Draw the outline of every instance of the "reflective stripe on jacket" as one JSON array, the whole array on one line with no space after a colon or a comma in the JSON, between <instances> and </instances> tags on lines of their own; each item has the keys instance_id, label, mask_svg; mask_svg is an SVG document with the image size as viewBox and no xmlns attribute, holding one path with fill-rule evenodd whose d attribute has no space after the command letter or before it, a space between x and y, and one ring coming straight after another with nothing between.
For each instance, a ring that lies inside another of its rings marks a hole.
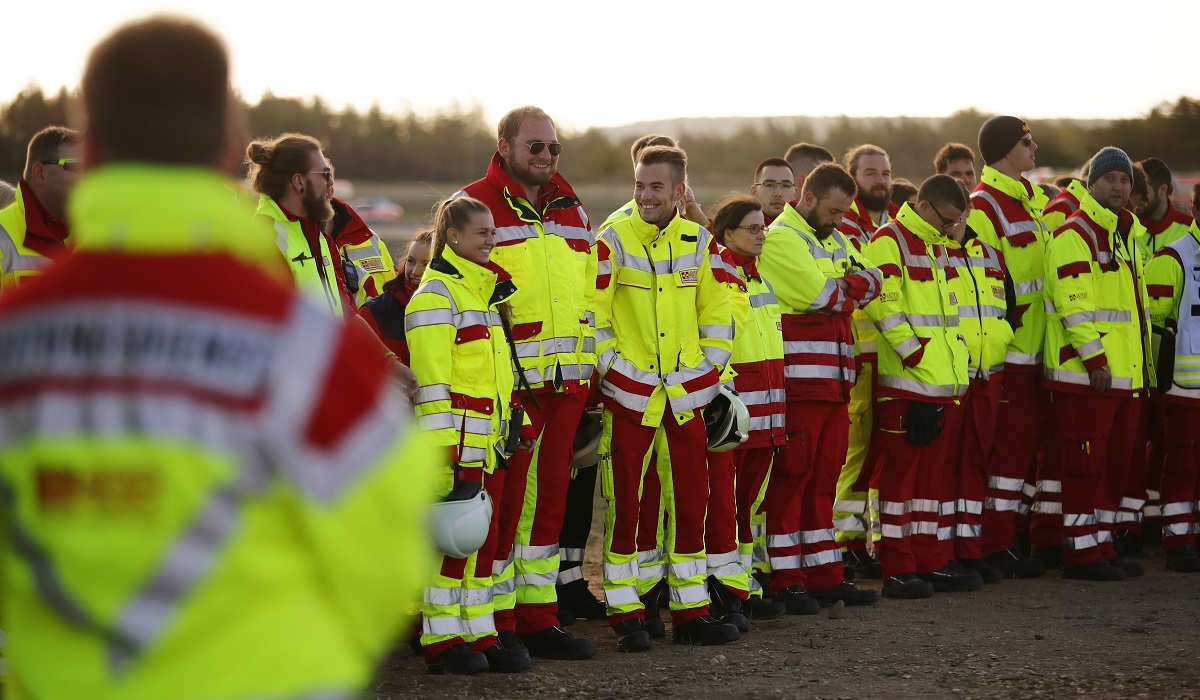
<instances>
[{"instance_id":1,"label":"reflective stripe on jacket","mask_svg":"<svg viewBox=\"0 0 1200 700\"><path fill-rule=\"evenodd\" d=\"M1160 389L1168 383L1162 373L1170 372L1170 381L1165 392L1165 400L1200 406L1200 285L1196 273L1200 268L1200 228L1194 220L1185 236L1162 249L1145 265L1145 277L1149 301L1150 316L1154 327L1153 341L1155 349L1151 356L1157 359L1167 359L1167 363L1156 365Z\"/></svg>"}]
</instances>

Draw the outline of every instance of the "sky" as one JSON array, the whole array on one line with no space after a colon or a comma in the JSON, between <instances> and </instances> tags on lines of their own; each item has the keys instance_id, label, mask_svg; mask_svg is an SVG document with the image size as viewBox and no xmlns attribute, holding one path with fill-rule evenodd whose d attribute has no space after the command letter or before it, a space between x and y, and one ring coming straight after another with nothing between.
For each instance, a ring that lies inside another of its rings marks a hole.
<instances>
[{"instance_id":1,"label":"sky","mask_svg":"<svg viewBox=\"0 0 1200 700\"><path fill-rule=\"evenodd\" d=\"M608 0L601 2L502 2L498 0L341 0L320 3L301 0L63 0L8 3L4 13L6 56L15 57L0 74L0 104L32 83L49 92L76 88L90 48L119 24L157 12L187 15L208 24L224 37L232 54L234 87L251 103L266 92L289 97L319 96L331 105L426 113L454 107L481 107L489 121L522 104L538 104L566 128L619 125L638 121L701 116L943 116L968 107L1031 118L1132 118L1182 96L1200 97L1200 62L1195 52L1200 3L1190 0L1035 2L792 0Z\"/></svg>"}]
</instances>

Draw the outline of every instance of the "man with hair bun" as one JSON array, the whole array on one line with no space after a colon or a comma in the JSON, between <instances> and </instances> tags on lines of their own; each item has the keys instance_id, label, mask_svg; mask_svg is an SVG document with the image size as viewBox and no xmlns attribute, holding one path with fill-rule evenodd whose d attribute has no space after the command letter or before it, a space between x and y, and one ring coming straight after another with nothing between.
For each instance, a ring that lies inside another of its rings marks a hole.
<instances>
[{"instance_id":1,"label":"man with hair bun","mask_svg":"<svg viewBox=\"0 0 1200 700\"><path fill-rule=\"evenodd\" d=\"M596 654L593 641L574 637L559 626L557 592L561 555L559 542L570 479L574 435L585 408L596 362L594 307L596 276L595 238L579 198L557 168L562 147L550 116L533 105L510 110L499 122L497 147L484 176L454 195L477 198L491 210L496 228L496 246L491 258L511 275L518 289L512 300L512 334L524 379L536 397L523 405L532 424L523 436L538 440L533 452L519 452L509 460L494 571L496 626L501 646L524 645L533 657L567 660L588 659Z\"/></svg>"},{"instance_id":2,"label":"man with hair bun","mask_svg":"<svg viewBox=\"0 0 1200 700\"><path fill-rule=\"evenodd\" d=\"M1037 482L1035 467L1049 422L1050 398L1042 386L1043 344L1047 322L1044 301L1045 252L1050 236L1042 215L1048 199L1021 174L1035 168L1037 145L1026 122L1014 116L995 116L983 124L979 133L979 150L984 163L979 184L972 191L968 225L983 243L999 251L1005 262L1004 286L1009 310L1007 321L1015 331L1004 357L1002 393L990 455L987 459L987 486L983 510L981 552L986 562L1009 578L1039 577L1046 570L1042 561L1030 558L1018 541L1027 541L1029 501Z\"/></svg>"},{"instance_id":3,"label":"man with hair bun","mask_svg":"<svg viewBox=\"0 0 1200 700\"><path fill-rule=\"evenodd\" d=\"M32 137L28 145L26 164L12 202L0 208L0 294L39 274L66 255L69 227L66 218L67 197L81 167L79 133L60 125L42 129Z\"/></svg>"},{"instance_id":4,"label":"man with hair bun","mask_svg":"<svg viewBox=\"0 0 1200 700\"><path fill-rule=\"evenodd\" d=\"M883 288L879 298L865 309L879 331L878 370L878 473L881 533L879 550L884 579L883 595L898 598L926 598L937 592L974 591L983 587L981 576L949 566L948 548L942 543L953 531L940 525L946 449L950 439L942 430L968 389L967 349L958 331L957 285L947 249L950 233L965 220L966 194L956 179L936 174L921 184L916 207L905 203L894 221L878 229L864 253L882 272Z\"/></svg>"},{"instance_id":5,"label":"man with hair bun","mask_svg":"<svg viewBox=\"0 0 1200 700\"><path fill-rule=\"evenodd\" d=\"M177 700L357 697L405 621L431 561L427 519L437 454L416 429L373 339L297 289L265 223L252 217L232 194L242 137L234 125L227 54L218 36L189 20L161 17L123 25L91 50L80 85L87 126L82 139L85 169L68 204L75 250L64 262L0 300L0 486L7 521L0 534L5 570L0 602L13 653L7 657L6 690L21 698L170 698Z\"/></svg>"},{"instance_id":6,"label":"man with hair bun","mask_svg":"<svg viewBox=\"0 0 1200 700\"><path fill-rule=\"evenodd\" d=\"M845 578L840 549L835 539L832 516L835 489L846 451L850 422L847 406L858 374L850 315L874 300L880 291L881 273L836 230L854 200L856 188L853 178L837 164L828 163L817 166L806 178L798 204L786 206L766 238L759 266L772 285L780 306L784 344L787 440L774 461L766 494L768 556L771 565L770 588L776 602L784 604L789 614L814 614L820 606L842 600L848 605L870 605L879 599L874 591L857 589Z\"/></svg>"}]
</instances>

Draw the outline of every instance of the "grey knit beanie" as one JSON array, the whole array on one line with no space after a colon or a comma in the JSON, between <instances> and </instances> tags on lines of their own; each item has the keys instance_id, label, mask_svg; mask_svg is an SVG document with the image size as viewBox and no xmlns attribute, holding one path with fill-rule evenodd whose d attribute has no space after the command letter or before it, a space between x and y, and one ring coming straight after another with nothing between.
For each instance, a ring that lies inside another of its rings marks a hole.
<instances>
[{"instance_id":1,"label":"grey knit beanie","mask_svg":"<svg viewBox=\"0 0 1200 700\"><path fill-rule=\"evenodd\" d=\"M1133 180L1133 172L1131 160L1123 150L1110 146L1102 149L1092 157L1087 182L1089 187L1097 180L1108 172L1118 171L1124 172Z\"/></svg>"}]
</instances>

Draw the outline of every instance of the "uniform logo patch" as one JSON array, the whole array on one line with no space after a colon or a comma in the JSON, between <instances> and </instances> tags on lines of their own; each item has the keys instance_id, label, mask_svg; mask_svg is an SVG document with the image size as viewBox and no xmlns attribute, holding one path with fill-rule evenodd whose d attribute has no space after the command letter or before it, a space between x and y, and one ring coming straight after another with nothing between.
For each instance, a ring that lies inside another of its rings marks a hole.
<instances>
[{"instance_id":1,"label":"uniform logo patch","mask_svg":"<svg viewBox=\"0 0 1200 700\"><path fill-rule=\"evenodd\" d=\"M323 255L322 258L322 265L325 266L329 266L330 264L330 257L327 255Z\"/></svg>"},{"instance_id":2,"label":"uniform logo patch","mask_svg":"<svg viewBox=\"0 0 1200 700\"><path fill-rule=\"evenodd\" d=\"M951 291L949 294L949 300L952 305L958 305L957 297L955 292Z\"/></svg>"},{"instance_id":3,"label":"uniform logo patch","mask_svg":"<svg viewBox=\"0 0 1200 700\"><path fill-rule=\"evenodd\" d=\"M781 321L777 321L777 330L782 330L782 323Z\"/></svg>"},{"instance_id":4,"label":"uniform logo patch","mask_svg":"<svg viewBox=\"0 0 1200 700\"><path fill-rule=\"evenodd\" d=\"M383 271L384 267L381 257L376 257L375 256L364 258L359 260L358 263L363 269L369 272Z\"/></svg>"},{"instance_id":5,"label":"uniform logo patch","mask_svg":"<svg viewBox=\"0 0 1200 700\"><path fill-rule=\"evenodd\" d=\"M680 285L698 285L698 269L694 268L680 269L678 272L679 281Z\"/></svg>"},{"instance_id":6,"label":"uniform logo patch","mask_svg":"<svg viewBox=\"0 0 1200 700\"><path fill-rule=\"evenodd\" d=\"M1001 286L993 286L992 289L993 295L996 299L1003 300L1005 299L1005 289Z\"/></svg>"}]
</instances>

